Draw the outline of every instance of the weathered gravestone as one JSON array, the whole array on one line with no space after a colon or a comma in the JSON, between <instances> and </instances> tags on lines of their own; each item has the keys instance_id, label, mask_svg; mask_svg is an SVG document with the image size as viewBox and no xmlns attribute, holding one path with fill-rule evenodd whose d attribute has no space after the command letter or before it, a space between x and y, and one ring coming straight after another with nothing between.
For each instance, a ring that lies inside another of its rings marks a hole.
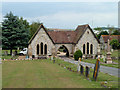
<instances>
[{"instance_id":1,"label":"weathered gravestone","mask_svg":"<svg viewBox=\"0 0 120 90\"><path fill-rule=\"evenodd\" d=\"M97 59L94 69L93 75L93 79L97 80L97 78L100 66L100 59Z\"/></svg>"},{"instance_id":2,"label":"weathered gravestone","mask_svg":"<svg viewBox=\"0 0 120 90\"><path fill-rule=\"evenodd\" d=\"M4 51L4 55L8 56L6 55L8 55L8 51Z\"/></svg>"},{"instance_id":3,"label":"weathered gravestone","mask_svg":"<svg viewBox=\"0 0 120 90\"><path fill-rule=\"evenodd\" d=\"M86 65L86 70L85 75L88 79L89 76L90 68L87 66Z\"/></svg>"},{"instance_id":4,"label":"weathered gravestone","mask_svg":"<svg viewBox=\"0 0 120 90\"><path fill-rule=\"evenodd\" d=\"M84 68L83 65L79 65L81 66L80 68L80 72L83 76L84 72Z\"/></svg>"},{"instance_id":5,"label":"weathered gravestone","mask_svg":"<svg viewBox=\"0 0 120 90\"><path fill-rule=\"evenodd\" d=\"M53 60L53 56L51 56L51 62Z\"/></svg>"},{"instance_id":6,"label":"weathered gravestone","mask_svg":"<svg viewBox=\"0 0 120 90\"><path fill-rule=\"evenodd\" d=\"M54 58L53 63L55 63L55 59Z\"/></svg>"},{"instance_id":7,"label":"weathered gravestone","mask_svg":"<svg viewBox=\"0 0 120 90\"><path fill-rule=\"evenodd\" d=\"M108 38L108 43L107 50L106 59L106 63L112 63L112 61L110 49L110 44L109 46L110 42Z\"/></svg>"},{"instance_id":8,"label":"weathered gravestone","mask_svg":"<svg viewBox=\"0 0 120 90\"><path fill-rule=\"evenodd\" d=\"M81 58L79 58L78 62L78 66L77 71L80 72L80 70Z\"/></svg>"}]
</instances>

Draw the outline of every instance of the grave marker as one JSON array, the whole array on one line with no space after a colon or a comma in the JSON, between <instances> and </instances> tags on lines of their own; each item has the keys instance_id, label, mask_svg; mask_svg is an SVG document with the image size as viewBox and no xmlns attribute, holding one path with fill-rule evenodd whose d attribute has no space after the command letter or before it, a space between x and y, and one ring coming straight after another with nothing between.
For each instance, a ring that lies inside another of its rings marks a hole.
<instances>
[{"instance_id":1,"label":"grave marker","mask_svg":"<svg viewBox=\"0 0 120 90\"><path fill-rule=\"evenodd\" d=\"M97 59L94 69L93 77L96 81L97 79L97 78L100 66L100 59Z\"/></svg>"},{"instance_id":2,"label":"grave marker","mask_svg":"<svg viewBox=\"0 0 120 90\"><path fill-rule=\"evenodd\" d=\"M80 73L83 74L84 74L84 69L83 65L79 65L81 66L80 69Z\"/></svg>"},{"instance_id":3,"label":"grave marker","mask_svg":"<svg viewBox=\"0 0 120 90\"><path fill-rule=\"evenodd\" d=\"M89 77L89 73L90 69L87 65L86 67L86 73L85 74L87 78Z\"/></svg>"}]
</instances>

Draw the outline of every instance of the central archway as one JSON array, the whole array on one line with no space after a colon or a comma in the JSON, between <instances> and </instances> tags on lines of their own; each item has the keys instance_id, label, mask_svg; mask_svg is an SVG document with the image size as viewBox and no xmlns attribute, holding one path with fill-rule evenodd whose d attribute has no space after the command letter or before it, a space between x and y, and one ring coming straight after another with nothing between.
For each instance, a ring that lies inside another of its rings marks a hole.
<instances>
[{"instance_id":1,"label":"central archway","mask_svg":"<svg viewBox=\"0 0 120 90\"><path fill-rule=\"evenodd\" d=\"M57 51L57 56L64 57L69 57L69 52L66 46L63 45L59 47Z\"/></svg>"}]
</instances>

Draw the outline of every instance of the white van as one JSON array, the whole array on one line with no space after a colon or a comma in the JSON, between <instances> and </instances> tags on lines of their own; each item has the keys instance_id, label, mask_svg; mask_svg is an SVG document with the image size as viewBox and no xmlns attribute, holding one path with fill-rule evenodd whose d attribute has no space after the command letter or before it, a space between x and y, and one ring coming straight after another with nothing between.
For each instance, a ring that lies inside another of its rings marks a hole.
<instances>
[{"instance_id":1,"label":"white van","mask_svg":"<svg viewBox=\"0 0 120 90\"><path fill-rule=\"evenodd\" d=\"M25 47L22 51L21 50L19 54L22 55L26 55L28 51L27 47L26 49Z\"/></svg>"}]
</instances>

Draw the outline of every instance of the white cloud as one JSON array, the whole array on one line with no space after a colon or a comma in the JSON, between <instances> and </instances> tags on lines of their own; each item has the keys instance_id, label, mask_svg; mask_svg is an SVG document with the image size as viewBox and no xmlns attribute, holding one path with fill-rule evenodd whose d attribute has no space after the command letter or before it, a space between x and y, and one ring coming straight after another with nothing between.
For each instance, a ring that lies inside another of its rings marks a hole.
<instances>
[{"instance_id":1,"label":"white cloud","mask_svg":"<svg viewBox=\"0 0 120 90\"><path fill-rule=\"evenodd\" d=\"M89 25L93 27L102 26L107 26L108 24L110 25L117 26L117 23L118 17L117 13L83 13L67 12L61 12L57 13L49 15L32 18L26 18L29 22L38 21L40 21L48 27L59 28L73 28L77 26L79 24L91 24Z\"/></svg>"}]
</instances>

